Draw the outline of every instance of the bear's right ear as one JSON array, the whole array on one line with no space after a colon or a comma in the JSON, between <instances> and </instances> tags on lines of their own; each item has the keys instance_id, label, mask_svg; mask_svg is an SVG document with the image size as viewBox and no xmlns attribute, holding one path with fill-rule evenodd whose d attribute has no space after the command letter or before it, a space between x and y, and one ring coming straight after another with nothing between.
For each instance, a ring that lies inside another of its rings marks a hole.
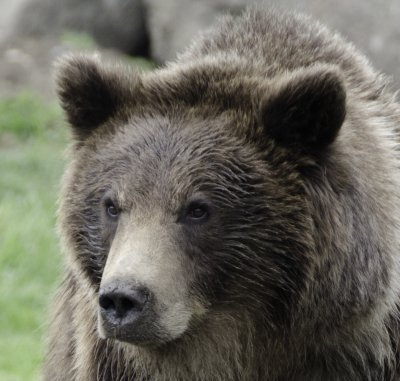
<instances>
[{"instance_id":1,"label":"bear's right ear","mask_svg":"<svg viewBox=\"0 0 400 381\"><path fill-rule=\"evenodd\" d=\"M261 122L265 132L277 142L282 145L301 149L306 151L323 149L334 141L344 121L346 113L346 92L343 78L338 68L328 65L318 65L313 67L302 68L279 79L271 85L267 97L263 100L261 108Z\"/></svg>"},{"instance_id":2,"label":"bear's right ear","mask_svg":"<svg viewBox=\"0 0 400 381\"><path fill-rule=\"evenodd\" d=\"M123 101L126 102L132 97L132 74L134 80L138 80L137 75L130 73L130 75L122 74L126 71L119 71L106 66L100 62L99 58L95 56L76 55L63 58L56 64L57 93L68 120L73 129L74 136L77 140L82 141L86 139L91 133L94 130L113 116L119 109Z\"/></svg>"}]
</instances>

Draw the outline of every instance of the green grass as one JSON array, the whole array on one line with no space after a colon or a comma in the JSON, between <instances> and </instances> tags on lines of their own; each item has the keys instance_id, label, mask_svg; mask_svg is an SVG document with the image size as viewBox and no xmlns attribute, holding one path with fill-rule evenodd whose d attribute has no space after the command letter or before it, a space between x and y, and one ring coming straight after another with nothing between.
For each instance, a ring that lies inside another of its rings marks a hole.
<instances>
[{"instance_id":1,"label":"green grass","mask_svg":"<svg viewBox=\"0 0 400 381\"><path fill-rule=\"evenodd\" d=\"M0 381L27 381L39 379L39 370L44 348L44 329L46 321L46 311L54 291L61 261L55 231L56 196L63 165L63 152L65 145L65 130L62 126L59 108L46 105L31 94L27 93L11 99L0 99Z\"/></svg>"},{"instance_id":2,"label":"green grass","mask_svg":"<svg viewBox=\"0 0 400 381\"><path fill-rule=\"evenodd\" d=\"M54 105L46 105L30 92L24 92L16 97L0 100L0 134L8 133L13 134L20 138L25 139L29 137L34 137L36 138L43 137L43 134L48 134L51 129L55 126L60 117L60 110Z\"/></svg>"},{"instance_id":3,"label":"green grass","mask_svg":"<svg viewBox=\"0 0 400 381\"><path fill-rule=\"evenodd\" d=\"M65 30L61 37L61 42L66 45L79 49L86 50L92 50L96 49L98 45L95 41L92 36L87 33L83 32L79 32L71 30Z\"/></svg>"}]
</instances>

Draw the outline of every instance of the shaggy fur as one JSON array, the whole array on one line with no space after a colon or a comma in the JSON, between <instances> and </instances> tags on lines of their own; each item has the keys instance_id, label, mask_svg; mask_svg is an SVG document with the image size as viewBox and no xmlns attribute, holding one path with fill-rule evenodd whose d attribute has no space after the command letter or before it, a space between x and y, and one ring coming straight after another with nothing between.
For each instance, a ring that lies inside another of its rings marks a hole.
<instances>
[{"instance_id":1,"label":"shaggy fur","mask_svg":"<svg viewBox=\"0 0 400 381\"><path fill-rule=\"evenodd\" d=\"M126 68L107 67L94 57L68 57L58 67L59 95L74 134L69 163L64 179L59 214L59 227L66 254L65 277L55 301L44 375L45 381L227 381L398 380L399 354L398 310L400 291L400 174L397 148L400 107L385 85L385 81L352 46L316 22L305 17L251 10L239 18L225 17L216 28L203 35L174 62L151 73L132 73ZM98 293L110 261L131 255L134 265L123 274L144 280L155 290L160 306L166 299L180 302L181 313L169 304L159 311L157 345L142 346L102 337L98 315ZM210 218L205 224L189 224L184 210L195 195L210 204ZM111 192L122 212L118 223L111 223L103 214L102 199Z\"/></svg>"}]
</instances>

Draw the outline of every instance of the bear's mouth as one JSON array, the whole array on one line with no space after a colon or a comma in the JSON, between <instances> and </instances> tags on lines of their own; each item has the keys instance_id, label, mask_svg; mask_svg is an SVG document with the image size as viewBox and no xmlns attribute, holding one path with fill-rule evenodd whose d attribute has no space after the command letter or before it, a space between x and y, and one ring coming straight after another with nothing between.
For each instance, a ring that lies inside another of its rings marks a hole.
<instances>
[{"instance_id":1,"label":"bear's mouth","mask_svg":"<svg viewBox=\"0 0 400 381\"><path fill-rule=\"evenodd\" d=\"M153 347L157 347L172 340L172 339L167 333L162 330L157 322L157 317L154 313L150 312L145 313L132 321L122 318L116 318L112 321L104 318L104 313L100 306L98 314L98 333L101 338L114 340L138 346Z\"/></svg>"}]
</instances>

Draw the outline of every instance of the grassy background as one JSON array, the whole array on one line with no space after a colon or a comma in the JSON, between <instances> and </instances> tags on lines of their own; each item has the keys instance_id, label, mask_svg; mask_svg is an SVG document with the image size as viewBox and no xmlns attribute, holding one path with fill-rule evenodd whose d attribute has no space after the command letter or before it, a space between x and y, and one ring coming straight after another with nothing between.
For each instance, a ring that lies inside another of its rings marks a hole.
<instances>
[{"instance_id":1,"label":"grassy background","mask_svg":"<svg viewBox=\"0 0 400 381\"><path fill-rule=\"evenodd\" d=\"M39 379L39 369L44 347L44 331L46 320L46 311L54 291L61 261L55 230L56 197L63 166L63 153L66 141L60 110L54 105L48 105L40 101L29 92L10 99L0 99L0 342L0 381L27 381Z\"/></svg>"}]
</instances>

